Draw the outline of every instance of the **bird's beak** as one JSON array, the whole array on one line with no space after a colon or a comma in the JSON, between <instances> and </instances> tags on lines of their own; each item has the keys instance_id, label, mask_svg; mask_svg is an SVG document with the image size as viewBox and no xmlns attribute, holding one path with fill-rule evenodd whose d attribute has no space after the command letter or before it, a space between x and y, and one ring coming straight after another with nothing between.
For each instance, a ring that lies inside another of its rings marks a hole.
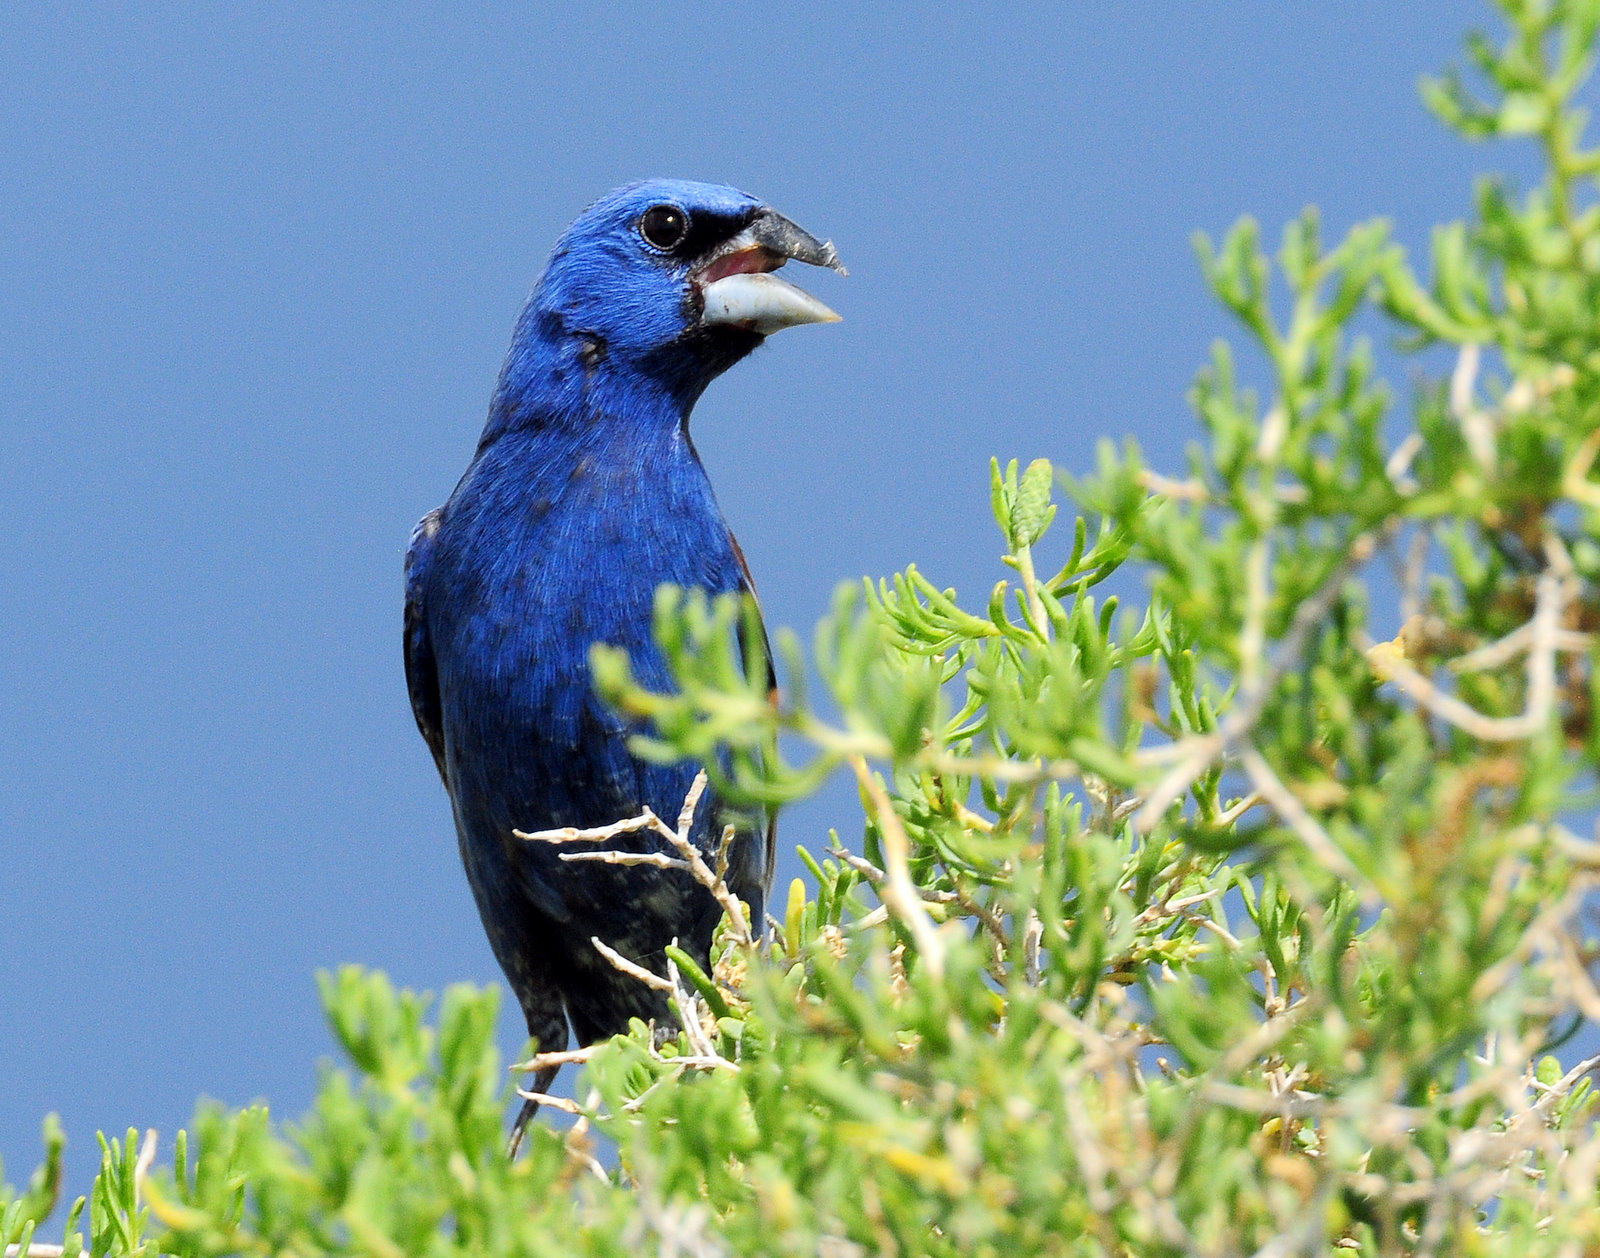
<instances>
[{"instance_id":1,"label":"bird's beak","mask_svg":"<svg viewBox=\"0 0 1600 1258\"><path fill-rule=\"evenodd\" d=\"M745 229L722 245L691 274L702 301L701 325L732 325L765 335L800 324L836 322L842 318L818 299L772 274L790 259L847 273L830 242L820 242L787 218L769 209L762 209Z\"/></svg>"}]
</instances>

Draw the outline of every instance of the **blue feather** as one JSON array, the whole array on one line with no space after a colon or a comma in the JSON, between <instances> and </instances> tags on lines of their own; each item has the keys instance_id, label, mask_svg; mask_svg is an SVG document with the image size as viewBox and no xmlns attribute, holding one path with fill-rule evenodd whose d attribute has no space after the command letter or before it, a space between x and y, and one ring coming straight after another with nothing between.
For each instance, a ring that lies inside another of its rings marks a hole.
<instances>
[{"instance_id":1,"label":"blue feather","mask_svg":"<svg viewBox=\"0 0 1600 1258\"><path fill-rule=\"evenodd\" d=\"M594 694L588 660L595 642L625 648L642 683L667 689L671 677L651 634L654 591L664 582L721 595L749 589L748 573L689 437L689 414L706 385L763 340L752 327L702 321L703 288L722 273L773 270L790 256L834 266L832 253L753 198L732 189L679 181L652 181L623 188L591 206L564 235L518 321L477 452L447 504L425 517L413 535L406 571L406 670L414 711L450 795L462 858L485 928L534 1035L547 1050L564 1046L568 1021L581 1043L625 1030L632 1016L671 1025L661 994L611 969L590 943L592 935L659 973L672 939L705 963L719 907L682 872L559 861L557 846L517 839L511 831L603 825L649 809L675 818L698 766L646 764L628 753L629 727ZM770 881L772 838L743 818L728 881L761 922ZM648 237L643 216L654 206L675 210L684 238L668 247ZM709 797L697 813L694 837L705 848L734 814ZM618 840L643 851L659 841L642 833Z\"/></svg>"}]
</instances>

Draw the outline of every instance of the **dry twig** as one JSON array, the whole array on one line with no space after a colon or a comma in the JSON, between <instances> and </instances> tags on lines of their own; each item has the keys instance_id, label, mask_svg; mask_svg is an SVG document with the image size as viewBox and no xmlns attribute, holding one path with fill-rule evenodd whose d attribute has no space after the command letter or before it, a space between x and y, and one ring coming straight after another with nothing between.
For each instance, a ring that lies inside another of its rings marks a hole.
<instances>
[{"instance_id":1,"label":"dry twig","mask_svg":"<svg viewBox=\"0 0 1600 1258\"><path fill-rule=\"evenodd\" d=\"M653 989L670 994L676 994L676 988L672 982L637 964L610 947L597 937L591 937L591 943L614 968Z\"/></svg>"},{"instance_id":2,"label":"dry twig","mask_svg":"<svg viewBox=\"0 0 1600 1258\"><path fill-rule=\"evenodd\" d=\"M542 1107L546 1107L577 1116L585 1115L585 1109L574 1100L548 1093L517 1088L515 1093L522 1099L535 1102Z\"/></svg>"},{"instance_id":3,"label":"dry twig","mask_svg":"<svg viewBox=\"0 0 1600 1258\"><path fill-rule=\"evenodd\" d=\"M1366 906L1371 908L1382 900L1376 890L1277 775L1253 744L1245 743L1240 751L1240 762L1261 797L1296 834L1316 858L1337 876L1359 891Z\"/></svg>"},{"instance_id":4,"label":"dry twig","mask_svg":"<svg viewBox=\"0 0 1600 1258\"><path fill-rule=\"evenodd\" d=\"M560 854L563 861L594 861L622 866L642 866L686 871L713 895L726 914L733 937L742 947L753 947L753 938L743 907L725 883L726 852L731 840L725 828L717 857L720 869L714 872L690 837L696 810L708 784L708 776L703 769L696 776L684 800L676 829L666 824L655 812L647 807L638 816L602 826L584 829L569 827L533 832L512 831L516 837L530 841L557 843L607 841L622 834L652 829L678 853L677 859L661 853L633 853L616 851Z\"/></svg>"},{"instance_id":5,"label":"dry twig","mask_svg":"<svg viewBox=\"0 0 1600 1258\"><path fill-rule=\"evenodd\" d=\"M1476 344L1465 344L1460 349L1449 387L1450 409L1460 426L1467 445L1474 459L1485 472L1493 470L1495 458L1495 438L1493 416L1474 404L1475 384L1481 358L1481 347Z\"/></svg>"},{"instance_id":6,"label":"dry twig","mask_svg":"<svg viewBox=\"0 0 1600 1258\"><path fill-rule=\"evenodd\" d=\"M555 1066L586 1063L600 1047L591 1045L580 1049L537 1053L524 1061L513 1064L509 1069L515 1072L530 1073Z\"/></svg>"},{"instance_id":7,"label":"dry twig","mask_svg":"<svg viewBox=\"0 0 1600 1258\"><path fill-rule=\"evenodd\" d=\"M1566 603L1562 580L1549 568L1538 579L1535 612L1527 626L1527 699L1524 713L1509 717L1486 717L1461 700L1441 690L1395 651L1386 652L1375 664L1375 671L1432 714L1482 741L1499 742L1519 741L1535 735L1550 719L1557 693L1555 660L1561 643L1560 618ZM1363 633L1357 643L1371 657L1378 645Z\"/></svg>"},{"instance_id":8,"label":"dry twig","mask_svg":"<svg viewBox=\"0 0 1600 1258\"><path fill-rule=\"evenodd\" d=\"M632 853L613 850L594 852L560 853L559 860L575 863L590 862L631 867L645 867L684 871L691 871L687 862L655 852L641 853Z\"/></svg>"},{"instance_id":9,"label":"dry twig","mask_svg":"<svg viewBox=\"0 0 1600 1258\"><path fill-rule=\"evenodd\" d=\"M1254 727L1279 679L1290 669L1297 666L1310 633L1324 620L1347 580L1372 554L1377 544L1372 533L1362 533L1352 540L1343 560L1339 562L1311 598L1300 604L1269 669L1255 672L1256 685L1242 688L1239 703L1213 732L1190 736L1170 745L1139 754L1139 761L1149 764L1177 761L1148 794L1134 819L1135 827L1147 834L1211 763L1228 751Z\"/></svg>"},{"instance_id":10,"label":"dry twig","mask_svg":"<svg viewBox=\"0 0 1600 1258\"><path fill-rule=\"evenodd\" d=\"M604 842L623 834L661 827L660 820L652 810L647 808L637 816L599 827L587 828L565 827L532 832L512 831L514 836L523 840L553 843L582 842Z\"/></svg>"},{"instance_id":11,"label":"dry twig","mask_svg":"<svg viewBox=\"0 0 1600 1258\"><path fill-rule=\"evenodd\" d=\"M910 842L886 792L860 756L854 756L849 760L862 791L878 821L888 868L879 893L886 907L906 925L917 945L920 958L935 978L943 977L945 955L944 943L924 906L909 871Z\"/></svg>"}]
</instances>

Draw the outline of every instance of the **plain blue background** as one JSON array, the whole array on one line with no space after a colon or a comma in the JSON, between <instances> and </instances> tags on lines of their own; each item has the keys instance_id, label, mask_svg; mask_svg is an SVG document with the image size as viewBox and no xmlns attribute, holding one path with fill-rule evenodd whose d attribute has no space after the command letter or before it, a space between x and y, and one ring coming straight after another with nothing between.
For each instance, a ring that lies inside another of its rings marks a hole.
<instances>
[{"instance_id":1,"label":"plain blue background","mask_svg":"<svg viewBox=\"0 0 1600 1258\"><path fill-rule=\"evenodd\" d=\"M1473 170L1519 159L1465 148L1424 114L1414 85L1455 57L1461 28L1488 15L1474 5L1215 1L1206 5L877 6L631 5L335 6L6 5L0 24L0 971L0 1147L14 1182L34 1164L40 1116L63 1113L74 1191L87 1185L95 1129L155 1125L169 1141L200 1093L300 1112L330 1041L316 1009L314 969L359 960L416 987L498 979L459 868L446 801L405 702L399 641L402 551L414 520L446 497L470 456L513 319L557 234L589 199L626 180L663 173L738 184L837 244L853 275L804 278L847 322L786 333L709 390L694 433L775 623L810 629L838 580L915 563L977 603L1001 572L986 494L991 454L1087 468L1099 436L1132 434L1170 471L1197 430L1183 399L1194 369L1228 323L1203 294L1187 238L1253 212L1272 235L1307 202L1322 206L1330 234L1383 212L1415 253L1431 224L1466 212ZM839 786L786 819L784 847L860 832L852 792Z\"/></svg>"}]
</instances>

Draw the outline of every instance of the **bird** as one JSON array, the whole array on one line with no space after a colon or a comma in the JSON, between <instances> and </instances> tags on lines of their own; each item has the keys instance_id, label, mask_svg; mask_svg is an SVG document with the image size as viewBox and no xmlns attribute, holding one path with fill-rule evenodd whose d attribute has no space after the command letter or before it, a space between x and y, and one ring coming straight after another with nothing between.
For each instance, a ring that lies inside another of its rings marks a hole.
<instances>
[{"instance_id":1,"label":"bird","mask_svg":"<svg viewBox=\"0 0 1600 1258\"><path fill-rule=\"evenodd\" d=\"M666 997L607 962L592 939L660 975L672 941L706 967L720 908L711 894L680 870L559 860L563 845L526 841L518 833L602 826L643 813L676 816L701 765L641 762L628 749L635 728L595 694L588 659L597 642L626 649L635 679L658 692L672 687L668 664L652 635L655 593L661 585L755 598L748 564L723 517L689 433L690 414L707 385L783 328L840 319L825 303L773 273L791 260L845 273L836 251L757 198L726 186L657 178L622 187L589 205L562 235L516 324L475 453L449 499L417 523L405 560L404 658L410 705L449 796L461 859L492 949L541 1051L588 1044L628 1030L632 1018L675 1029ZM730 823L739 827L729 853L726 883L762 924L773 874L775 830L719 801L712 792L698 807L690 839L708 853ZM512 1157L538 1104L529 1099L512 1125ZM547 1066L534 1076L532 1092L546 1093L559 1067ZM639 851L660 840L644 833L630 837Z\"/></svg>"}]
</instances>

